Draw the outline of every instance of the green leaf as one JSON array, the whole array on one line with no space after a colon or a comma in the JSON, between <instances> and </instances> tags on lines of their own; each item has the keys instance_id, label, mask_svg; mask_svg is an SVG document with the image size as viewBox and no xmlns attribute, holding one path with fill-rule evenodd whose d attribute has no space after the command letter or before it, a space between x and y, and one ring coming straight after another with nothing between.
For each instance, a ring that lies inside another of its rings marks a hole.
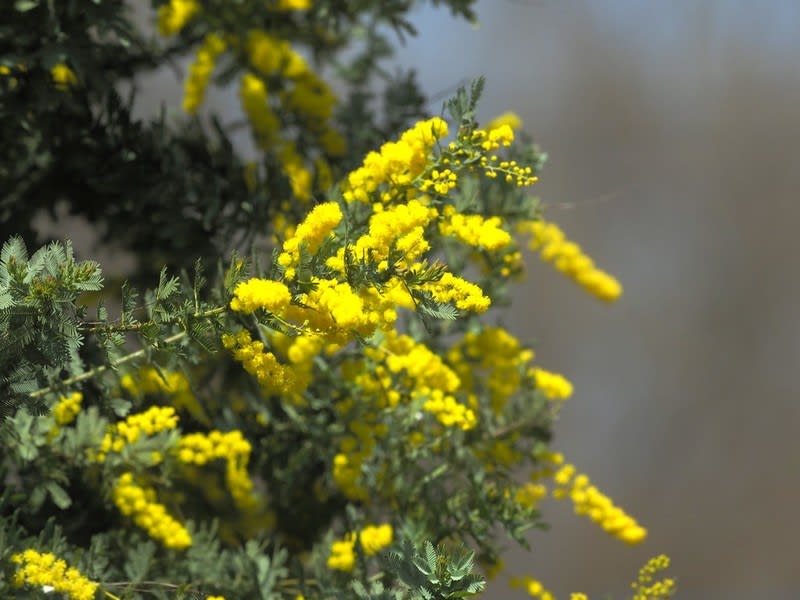
<instances>
[{"instance_id":1,"label":"green leaf","mask_svg":"<svg viewBox=\"0 0 800 600\"><path fill-rule=\"evenodd\" d=\"M14 5L15 9L19 12L26 12L38 7L39 5L38 0L17 0Z\"/></svg>"},{"instance_id":2,"label":"green leaf","mask_svg":"<svg viewBox=\"0 0 800 600\"><path fill-rule=\"evenodd\" d=\"M71 499L65 490L57 483L53 481L47 481L46 487L53 502L62 510L68 508L72 503Z\"/></svg>"}]
</instances>

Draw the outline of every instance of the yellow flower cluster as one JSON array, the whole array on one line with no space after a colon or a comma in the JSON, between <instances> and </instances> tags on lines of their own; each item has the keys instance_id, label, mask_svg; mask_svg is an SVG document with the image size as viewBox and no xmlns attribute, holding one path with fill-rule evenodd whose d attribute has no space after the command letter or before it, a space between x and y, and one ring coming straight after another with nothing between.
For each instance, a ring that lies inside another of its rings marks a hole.
<instances>
[{"instance_id":1,"label":"yellow flower cluster","mask_svg":"<svg viewBox=\"0 0 800 600\"><path fill-rule=\"evenodd\" d=\"M301 224L297 227L293 236L285 241L281 253L278 258L278 263L286 269L286 279L294 279L296 274L295 268L299 262L301 245L312 255L316 254L322 244L326 241L343 217L341 209L337 202L327 202L315 206L309 213Z\"/></svg>"},{"instance_id":2,"label":"yellow flower cluster","mask_svg":"<svg viewBox=\"0 0 800 600\"><path fill-rule=\"evenodd\" d=\"M55 421L58 426L64 426L70 424L77 416L80 411L83 398L82 392L73 392L65 397L61 397L60 401L54 406L52 411Z\"/></svg>"},{"instance_id":3,"label":"yellow flower cluster","mask_svg":"<svg viewBox=\"0 0 800 600\"><path fill-rule=\"evenodd\" d=\"M512 131L518 129L522 126L522 119L516 114L509 111L497 116L486 125L486 130L491 131L499 128L503 126L508 126Z\"/></svg>"},{"instance_id":4,"label":"yellow flower cluster","mask_svg":"<svg viewBox=\"0 0 800 600\"><path fill-rule=\"evenodd\" d=\"M675 581L671 578L666 578L658 580L654 580L656 575L670 566L670 559L665 555L660 555L648 561L645 566L640 569L637 581L632 584L634 592L633 600L666 600L672 597L675 591Z\"/></svg>"},{"instance_id":5,"label":"yellow flower cluster","mask_svg":"<svg viewBox=\"0 0 800 600\"><path fill-rule=\"evenodd\" d=\"M197 52L196 59L189 69L189 75L184 82L184 95L182 105L184 111L190 114L195 114L202 103L209 80L218 56L226 49L225 41L218 35L212 33L207 35Z\"/></svg>"},{"instance_id":6,"label":"yellow flower cluster","mask_svg":"<svg viewBox=\"0 0 800 600\"><path fill-rule=\"evenodd\" d=\"M434 300L441 303L452 303L460 310L480 313L486 311L491 303L490 298L484 295L482 290L479 286L449 272L445 272L439 280L422 284L421 289L430 293Z\"/></svg>"},{"instance_id":7,"label":"yellow flower cluster","mask_svg":"<svg viewBox=\"0 0 800 600\"><path fill-rule=\"evenodd\" d=\"M532 185L539 179L532 172L532 168L528 166L524 167L520 166L516 160L500 160L495 154L489 157L483 156L480 159L480 165L484 168L486 176L492 179L496 179L499 175L503 175L504 181L508 183L513 183L518 187L524 187ZM484 147L488 142L483 142Z\"/></svg>"},{"instance_id":8,"label":"yellow flower cluster","mask_svg":"<svg viewBox=\"0 0 800 600\"><path fill-rule=\"evenodd\" d=\"M486 384L489 390L491 406L498 415L504 408L510 397L520 388L524 366L535 357L532 350L524 348L516 338L500 327L487 327L478 332L467 332L460 343L454 346L448 353L448 361L462 379L464 389L472 391L475 386L475 366L486 373Z\"/></svg>"},{"instance_id":9,"label":"yellow flower cluster","mask_svg":"<svg viewBox=\"0 0 800 600\"><path fill-rule=\"evenodd\" d=\"M344 140L338 132L331 128L328 122L336 102L336 98L327 83L318 77L309 67L301 55L295 51L287 41L278 39L261 30L253 30L248 35L246 45L246 53L253 68L264 76L282 75L292 85L281 93L282 105L292 111L305 120L310 132L315 134L324 150L332 155L339 155L343 150Z\"/></svg>"},{"instance_id":10,"label":"yellow flower cluster","mask_svg":"<svg viewBox=\"0 0 800 600\"><path fill-rule=\"evenodd\" d=\"M510 581L510 585L517 588L524 589L529 596L543 600L555 600L554 594L546 589L541 582L530 576L525 576L527 577L514 578Z\"/></svg>"},{"instance_id":11,"label":"yellow flower cluster","mask_svg":"<svg viewBox=\"0 0 800 600\"><path fill-rule=\"evenodd\" d=\"M379 352L372 355L379 358L385 352L383 360L390 373L400 376L405 375L404 380L399 380L402 386L412 390L410 396L411 400L424 399L423 408L434 415L439 422L446 427L458 427L466 432L477 424L477 418L473 410L458 402L453 395L460 386L460 380L457 374L445 364L441 357L426 346L405 335L400 335L395 331L389 331ZM401 397L398 393L395 397L395 402Z\"/></svg>"},{"instance_id":12,"label":"yellow flower cluster","mask_svg":"<svg viewBox=\"0 0 800 600\"><path fill-rule=\"evenodd\" d=\"M431 190L444 197L453 189L457 187L458 181L458 175L450 169L447 168L442 170L434 169L428 173L427 177L420 183L420 191L427 192Z\"/></svg>"},{"instance_id":13,"label":"yellow flower cluster","mask_svg":"<svg viewBox=\"0 0 800 600\"><path fill-rule=\"evenodd\" d=\"M365 555L370 556L374 555L391 544L393 540L393 528L388 524L373 526L367 526L358 533L358 540ZM332 543L330 555L327 562L328 567L333 570L352 571L355 563L355 549L356 535L350 532L344 539Z\"/></svg>"},{"instance_id":14,"label":"yellow flower cluster","mask_svg":"<svg viewBox=\"0 0 800 600\"><path fill-rule=\"evenodd\" d=\"M438 214L437 210L424 204L418 200L413 199L406 203L398 204L384 209L383 205L376 203L373 208L375 212L370 216L368 232L360 237L355 244L347 247L357 260L370 260L378 263L378 269L382 271L388 268L387 258L392 249L402 252L403 258L396 266L399 270L410 268L414 261L431 247L424 237L424 229ZM336 255L327 261L327 265L343 273L345 248L341 248Z\"/></svg>"},{"instance_id":15,"label":"yellow flower cluster","mask_svg":"<svg viewBox=\"0 0 800 600\"><path fill-rule=\"evenodd\" d=\"M578 593L574 592L570 594L570 600L589 600L589 597L584 593L576 592Z\"/></svg>"},{"instance_id":16,"label":"yellow flower cluster","mask_svg":"<svg viewBox=\"0 0 800 600\"><path fill-rule=\"evenodd\" d=\"M226 482L233 498L237 505L244 510L251 508L258 502L253 491L253 484L249 476L247 469L252 447L239 430L224 433L214 430L207 434L201 433L193 433L185 435L180 439L176 450L178 458L184 464L201 466L218 459L226 460Z\"/></svg>"},{"instance_id":17,"label":"yellow flower cluster","mask_svg":"<svg viewBox=\"0 0 800 600\"><path fill-rule=\"evenodd\" d=\"M150 394L163 394L169 397L171 404L177 409L186 409L194 416L202 420L203 410L193 392L188 379L182 372L159 369L149 366L144 366L135 373L127 373L120 378L120 386L133 396L140 396Z\"/></svg>"},{"instance_id":18,"label":"yellow flower cluster","mask_svg":"<svg viewBox=\"0 0 800 600\"><path fill-rule=\"evenodd\" d=\"M291 11L291 10L304 11L310 9L312 4L311 0L279 0L276 7L278 10Z\"/></svg>"},{"instance_id":19,"label":"yellow flower cluster","mask_svg":"<svg viewBox=\"0 0 800 600\"><path fill-rule=\"evenodd\" d=\"M538 502L547 496L547 489L545 485L538 483L526 482L517 489L514 496L515 502L524 507L529 508L535 508L540 503Z\"/></svg>"},{"instance_id":20,"label":"yellow flower cluster","mask_svg":"<svg viewBox=\"0 0 800 600\"><path fill-rule=\"evenodd\" d=\"M51 76L56 88L63 91L77 83L78 79L74 71L65 64L60 63L55 65L51 69Z\"/></svg>"},{"instance_id":21,"label":"yellow flower cluster","mask_svg":"<svg viewBox=\"0 0 800 600\"><path fill-rule=\"evenodd\" d=\"M472 142L480 145L483 150L487 152L495 150L501 147L508 147L514 142L514 133L509 124L503 124L487 130L481 129L477 129L472 132Z\"/></svg>"},{"instance_id":22,"label":"yellow flower cluster","mask_svg":"<svg viewBox=\"0 0 800 600\"><path fill-rule=\"evenodd\" d=\"M208 600L225 600L224 596L219 595L217 596L209 596L205 599Z\"/></svg>"},{"instance_id":23,"label":"yellow flower cluster","mask_svg":"<svg viewBox=\"0 0 800 600\"><path fill-rule=\"evenodd\" d=\"M498 216L486 218L479 214L467 215L455 212L455 207L447 206L444 212L447 219L440 222L439 229L442 235L454 237L467 244L474 247L494 252L508 246L512 241L511 235L502 228L502 221Z\"/></svg>"},{"instance_id":24,"label":"yellow flower cluster","mask_svg":"<svg viewBox=\"0 0 800 600\"><path fill-rule=\"evenodd\" d=\"M274 141L280 126L278 119L269 105L266 85L262 79L251 73L245 73L240 80L239 95L242 108L250 124L257 144L262 148L268 148Z\"/></svg>"},{"instance_id":25,"label":"yellow flower cluster","mask_svg":"<svg viewBox=\"0 0 800 600\"><path fill-rule=\"evenodd\" d=\"M200 6L196 0L172 0L167 4L163 5L159 8L158 13L157 22L159 33L164 36L171 36L181 31L185 26L195 15L200 10Z\"/></svg>"},{"instance_id":26,"label":"yellow flower cluster","mask_svg":"<svg viewBox=\"0 0 800 600\"><path fill-rule=\"evenodd\" d=\"M579 245L567 239L564 233L556 224L542 221L526 221L519 226L520 232L530 232L532 237L529 245L532 250L539 250L542 260L552 263L556 269L575 281L587 291L602 300L612 302L620 296L622 288L619 282L609 274L597 268L591 258L583 253Z\"/></svg>"},{"instance_id":27,"label":"yellow flower cluster","mask_svg":"<svg viewBox=\"0 0 800 600\"><path fill-rule=\"evenodd\" d=\"M234 291L234 296L230 303L231 310L249 314L261 309L279 316L285 312L291 301L291 293L285 284L277 281L255 278L238 283Z\"/></svg>"},{"instance_id":28,"label":"yellow flower cluster","mask_svg":"<svg viewBox=\"0 0 800 600\"><path fill-rule=\"evenodd\" d=\"M542 392L547 399L558 400L565 400L572 396L573 390L572 384L563 375L545 370L537 367L530 370L530 375L535 379L536 388Z\"/></svg>"},{"instance_id":29,"label":"yellow flower cluster","mask_svg":"<svg viewBox=\"0 0 800 600\"><path fill-rule=\"evenodd\" d=\"M348 175L343 196L346 202L357 202L371 203L370 196L383 184L389 182L396 188L408 185L426 169L431 149L437 140L447 136L448 130L447 123L440 118L436 117L431 119L419 122L412 128L403 133L398 141L385 143L378 152L371 152L364 158L363 165ZM383 198L384 202L392 197Z\"/></svg>"},{"instance_id":30,"label":"yellow flower cluster","mask_svg":"<svg viewBox=\"0 0 800 600\"><path fill-rule=\"evenodd\" d=\"M93 459L102 463L110 452L120 453L126 445L135 443L144 435L151 436L162 431L170 430L177 427L178 418L173 407L152 406L143 412L131 414L124 420L110 427L104 436L99 451L93 454Z\"/></svg>"},{"instance_id":31,"label":"yellow flower cluster","mask_svg":"<svg viewBox=\"0 0 800 600\"><path fill-rule=\"evenodd\" d=\"M296 379L291 367L280 363L275 355L271 352L264 352L264 345L260 340L253 341L248 330L242 330L234 335L223 334L222 341L225 348L232 352L235 359L243 364L244 369L258 380L267 394L280 394L292 391L296 385Z\"/></svg>"},{"instance_id":32,"label":"yellow flower cluster","mask_svg":"<svg viewBox=\"0 0 800 600\"><path fill-rule=\"evenodd\" d=\"M153 489L139 486L135 481L132 473L128 472L119 477L113 489L113 500L123 515L132 518L135 524L145 530L149 536L171 549L182 550L190 546L192 541L188 530L178 521L168 513L166 507L156 501L156 495Z\"/></svg>"},{"instance_id":33,"label":"yellow flower cluster","mask_svg":"<svg viewBox=\"0 0 800 600\"><path fill-rule=\"evenodd\" d=\"M566 464L555 473L553 480L558 487L553 491L553 496L558 499L569 497L573 502L576 514L585 515L604 529L608 533L629 544L635 544L644 540L647 534L646 530L620 508L614 505L613 501L593 485L585 474L577 474L574 465Z\"/></svg>"},{"instance_id":34,"label":"yellow flower cluster","mask_svg":"<svg viewBox=\"0 0 800 600\"><path fill-rule=\"evenodd\" d=\"M10 559L12 563L19 565L13 577L13 584L17 587L22 587L26 585L38 587L46 587L65 595L71 600L93 600L99 584L90 580L82 575L76 568L68 566L64 560L58 559L51 553L41 553L33 549L27 549L21 553L13 554Z\"/></svg>"}]
</instances>

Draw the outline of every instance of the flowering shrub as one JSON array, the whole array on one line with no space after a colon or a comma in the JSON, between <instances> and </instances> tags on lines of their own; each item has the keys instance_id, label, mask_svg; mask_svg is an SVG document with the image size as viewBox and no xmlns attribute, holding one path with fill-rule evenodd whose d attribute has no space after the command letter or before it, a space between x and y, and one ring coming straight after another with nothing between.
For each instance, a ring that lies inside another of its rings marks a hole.
<instances>
[{"instance_id":1,"label":"flowering shrub","mask_svg":"<svg viewBox=\"0 0 800 600\"><path fill-rule=\"evenodd\" d=\"M506 535L526 547L525 531L543 525L539 505L548 496L571 499L576 511L624 543L641 543L647 531L551 446L553 423L573 387L565 377L537 363L533 349L500 325L497 308L509 304L509 287L524 275L524 244L592 295L611 303L622 289L553 223L545 222L531 190L545 159L510 113L481 126L474 116L483 81L458 91L439 115L431 116L411 74L387 77L380 62L391 54L386 31L413 33L406 2L266 0L154 0L155 35L135 28L121 0L85 3L18 0L0 7L0 129L6 142L0 152L0 227L5 237L0 262L0 597L29 598L52 592L74 600L140 598L268 599L287 598L454 598L478 595L486 575L497 576ZM98 228L107 244L134 251L139 260L130 282L152 288L140 295L131 284L105 283L97 262L76 259L71 243L54 241L29 254L36 237L34 216L59 202ZM139 121L118 86L190 49L196 56L184 78L183 116ZM260 155L251 163L239 158L228 135L237 124L197 118L208 85L237 82L242 115ZM634 586L635 600L671 597L675 583L653 577L669 563L661 556L646 565ZM554 598L542 584L525 575L513 581L535 597ZM441 0L457 15L472 19L471 0ZM383 86L381 102L370 90Z\"/></svg>"}]
</instances>

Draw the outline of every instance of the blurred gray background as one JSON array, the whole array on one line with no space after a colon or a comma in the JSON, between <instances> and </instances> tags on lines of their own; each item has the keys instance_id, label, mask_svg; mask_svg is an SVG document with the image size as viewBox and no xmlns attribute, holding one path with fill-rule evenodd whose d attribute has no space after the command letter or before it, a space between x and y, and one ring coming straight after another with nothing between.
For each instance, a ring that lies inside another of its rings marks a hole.
<instances>
[{"instance_id":1,"label":"blurred gray background","mask_svg":"<svg viewBox=\"0 0 800 600\"><path fill-rule=\"evenodd\" d=\"M626 291L617 305L603 305L532 257L527 284L519 288L507 324L524 339L535 341L540 365L567 374L577 387L557 428L556 447L651 532L643 546L629 547L611 538L586 519L573 516L569 504L549 502L543 508L553 530L532 535L533 553L509 552L508 574L534 574L563 600L573 591L629 597L628 585L647 558L663 552L671 556L682 600L800 599L800 515L800 382L799 256L800 244L800 3L792 1L485 0L478 3L479 28L454 21L446 10L420 9L415 20L421 35L399 51L400 63L417 67L424 87L431 95L483 74L488 78L481 119L511 109L551 156L535 192L549 208L547 212L597 263L621 279ZM167 70L146 83L152 96L178 104L181 93L173 72ZM209 101L220 110L237 110L235 94L213 93ZM504 587L505 576L489 589L491 598L524 597Z\"/></svg>"},{"instance_id":2,"label":"blurred gray background","mask_svg":"<svg viewBox=\"0 0 800 600\"><path fill-rule=\"evenodd\" d=\"M401 51L404 64L417 65L424 88L435 92L462 78L485 74L489 80L481 114L485 120L507 109L514 110L551 157L534 191L548 207L547 213L603 267L621 279L626 290L617 305L603 306L541 262L530 260L529 281L518 290L508 325L536 343L540 364L567 374L577 387L557 427L556 446L614 500L647 526L651 534L642 546L628 547L609 537L585 518L575 518L566 502L543 505L553 530L532 535L533 554L510 553L508 571L534 574L562 599L579 590L595 598L608 591L625 598L627 583L645 559L663 551L671 556L681 599L800 599L800 392L800 235L800 3L791 1L486 0L478 3L480 28L454 22L445 10L420 11L420 38ZM493 597L513 597L498 584Z\"/></svg>"}]
</instances>

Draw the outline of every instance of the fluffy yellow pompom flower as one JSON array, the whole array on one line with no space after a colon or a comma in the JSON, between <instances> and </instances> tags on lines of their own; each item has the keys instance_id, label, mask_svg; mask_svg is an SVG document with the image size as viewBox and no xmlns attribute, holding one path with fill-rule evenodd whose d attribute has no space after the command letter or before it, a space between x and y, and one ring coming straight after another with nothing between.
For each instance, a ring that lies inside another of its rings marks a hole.
<instances>
[{"instance_id":1,"label":"fluffy yellow pompom flower","mask_svg":"<svg viewBox=\"0 0 800 600\"><path fill-rule=\"evenodd\" d=\"M391 525L387 524L373 526L367 526L359 532L358 538L365 555L370 556L391 545L393 539L393 530ZM351 532L343 540L333 541L331 548L331 553L327 562L328 567L334 570L351 571L355 563L355 551L356 535Z\"/></svg>"},{"instance_id":2,"label":"fluffy yellow pompom flower","mask_svg":"<svg viewBox=\"0 0 800 600\"><path fill-rule=\"evenodd\" d=\"M63 426L72 422L76 417L80 411L83 396L81 392L72 392L69 396L61 398L59 402L53 409L53 416L56 422L59 426Z\"/></svg>"},{"instance_id":3,"label":"fluffy yellow pompom flower","mask_svg":"<svg viewBox=\"0 0 800 600\"><path fill-rule=\"evenodd\" d=\"M278 0L277 9L282 10L288 11L293 10L304 11L310 9L312 4L311 0Z\"/></svg>"},{"instance_id":4,"label":"fluffy yellow pompom flower","mask_svg":"<svg viewBox=\"0 0 800 600\"><path fill-rule=\"evenodd\" d=\"M573 387L571 383L562 375L539 368L532 368L531 374L535 380L536 386L548 399L557 400L566 400L572 395Z\"/></svg>"},{"instance_id":5,"label":"fluffy yellow pompom flower","mask_svg":"<svg viewBox=\"0 0 800 600\"><path fill-rule=\"evenodd\" d=\"M11 562L18 565L16 572L12 581L16 587L22 587L26 585L40 587L48 586L55 591L65 595L71 600L93 600L99 584L85 577L76 569L68 566L64 560L57 559L52 553L41 553L33 549L28 549L23 552L11 555Z\"/></svg>"},{"instance_id":6,"label":"fluffy yellow pompom flower","mask_svg":"<svg viewBox=\"0 0 800 600\"><path fill-rule=\"evenodd\" d=\"M161 35L166 36L170 36L175 34L182 30L189 21L200 9L200 5L194 0L170 0L169 3L161 6L158 11L158 30Z\"/></svg>"},{"instance_id":7,"label":"fluffy yellow pompom flower","mask_svg":"<svg viewBox=\"0 0 800 600\"><path fill-rule=\"evenodd\" d=\"M327 202L315 206L298 227L293 236L284 242L282 253L278 256L278 263L287 269L286 274L287 279L293 279L295 274L294 268L299 263L301 246L305 247L306 251L312 255L316 254L320 247L343 218L343 214L337 202Z\"/></svg>"},{"instance_id":8,"label":"fluffy yellow pompom flower","mask_svg":"<svg viewBox=\"0 0 800 600\"><path fill-rule=\"evenodd\" d=\"M76 75L73 70L63 63L54 65L51 69L51 75L53 82L57 88L63 91L76 84L78 80Z\"/></svg>"},{"instance_id":9,"label":"fluffy yellow pompom flower","mask_svg":"<svg viewBox=\"0 0 800 600\"><path fill-rule=\"evenodd\" d=\"M230 303L231 310L248 314L260 309L279 315L287 308L291 300L291 294L288 289L283 283L277 281L255 278L238 283L234 291L234 297Z\"/></svg>"},{"instance_id":10,"label":"fluffy yellow pompom flower","mask_svg":"<svg viewBox=\"0 0 800 600\"><path fill-rule=\"evenodd\" d=\"M480 287L446 271L440 280L424 284L421 289L430 292L433 299L441 303L452 303L461 310L481 313L486 311L491 303L490 298L484 295Z\"/></svg>"}]
</instances>

